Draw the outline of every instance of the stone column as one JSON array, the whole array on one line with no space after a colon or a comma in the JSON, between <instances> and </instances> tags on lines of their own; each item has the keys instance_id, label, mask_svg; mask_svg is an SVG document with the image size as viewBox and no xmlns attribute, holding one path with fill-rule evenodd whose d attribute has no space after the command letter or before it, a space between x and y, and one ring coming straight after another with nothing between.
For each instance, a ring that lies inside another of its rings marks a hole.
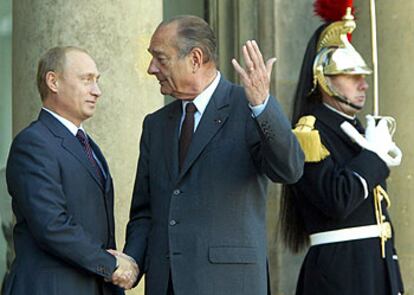
<instances>
[{"instance_id":1,"label":"stone column","mask_svg":"<svg viewBox=\"0 0 414 295\"><path fill-rule=\"evenodd\" d=\"M388 182L388 191L392 204L390 209L396 234L396 247L398 251L400 264L405 285L405 293L411 295L414 291L414 282L411 277L414 270L414 226L414 202L413 198L414 192L414 149L412 145L414 138L414 127L413 114L414 106L412 82L414 62L414 55L413 44L414 40L412 20L412 12L414 8L414 2L407 0L397 0L393 1L376 1L377 11L377 24L379 79L380 114L394 117L398 124L394 139L403 152L403 160L401 166L392 169ZM363 54L370 63L371 55L369 14L369 1L356 0L355 4L359 8L358 25L354 42L359 48L363 48ZM372 112L371 108L372 92L369 92L367 112Z\"/></svg>"},{"instance_id":2,"label":"stone column","mask_svg":"<svg viewBox=\"0 0 414 295\"><path fill-rule=\"evenodd\" d=\"M9 148L11 141L12 134L11 125L11 67L12 45L12 38L11 34L12 24L12 0L0 1L0 169L5 167Z\"/></svg>"},{"instance_id":3,"label":"stone column","mask_svg":"<svg viewBox=\"0 0 414 295\"><path fill-rule=\"evenodd\" d=\"M0 1L0 227L0 284L1 284L7 269L8 247L8 242L11 242L5 237L9 237L10 231L10 225L12 224L11 209L11 200L7 192L5 176L5 167L12 136L11 119L11 70L12 42L11 30L12 24L12 0Z\"/></svg>"},{"instance_id":4,"label":"stone column","mask_svg":"<svg viewBox=\"0 0 414 295\"><path fill-rule=\"evenodd\" d=\"M142 120L146 114L162 106L163 102L156 80L146 74L146 68L151 57L147 52L149 40L155 28L162 19L162 0L138 1L134 0L112 1L98 0L92 1L70 0L18 0L13 3L13 131L14 135L31 121L36 118L41 104L35 85L35 78L38 59L47 49L57 45L74 45L87 49L95 59L101 72L101 87L103 92L96 115L85 123L85 127L101 147L109 163L115 186L115 210L118 247L122 249L138 155L138 144L140 136ZM128 294L144 294L141 286Z\"/></svg>"}]
</instances>

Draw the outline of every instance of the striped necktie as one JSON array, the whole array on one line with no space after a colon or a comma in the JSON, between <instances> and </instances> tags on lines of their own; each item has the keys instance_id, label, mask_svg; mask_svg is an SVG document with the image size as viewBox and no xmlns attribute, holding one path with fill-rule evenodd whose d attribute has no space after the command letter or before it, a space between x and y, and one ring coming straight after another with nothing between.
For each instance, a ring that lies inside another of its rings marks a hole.
<instances>
[{"instance_id":1,"label":"striped necktie","mask_svg":"<svg viewBox=\"0 0 414 295\"><path fill-rule=\"evenodd\" d=\"M84 132L80 129L78 129L76 136L79 141L84 149L85 152L88 159L90 163L94 169L97 176L102 186L104 187L104 183L105 183L103 174L98 164L93 155L92 147L91 146Z\"/></svg>"}]
</instances>

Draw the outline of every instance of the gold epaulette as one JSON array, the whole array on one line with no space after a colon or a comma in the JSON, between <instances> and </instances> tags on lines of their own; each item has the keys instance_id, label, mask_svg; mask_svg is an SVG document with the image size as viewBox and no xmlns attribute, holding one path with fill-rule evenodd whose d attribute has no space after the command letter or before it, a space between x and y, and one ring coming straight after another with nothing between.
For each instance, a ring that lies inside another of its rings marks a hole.
<instances>
[{"instance_id":1,"label":"gold epaulette","mask_svg":"<svg viewBox=\"0 0 414 295\"><path fill-rule=\"evenodd\" d=\"M302 116L299 120L294 129L293 132L296 136L305 155L305 162L320 162L331 154L329 152L326 148L321 141L319 132L314 127L316 120L315 116Z\"/></svg>"}]
</instances>

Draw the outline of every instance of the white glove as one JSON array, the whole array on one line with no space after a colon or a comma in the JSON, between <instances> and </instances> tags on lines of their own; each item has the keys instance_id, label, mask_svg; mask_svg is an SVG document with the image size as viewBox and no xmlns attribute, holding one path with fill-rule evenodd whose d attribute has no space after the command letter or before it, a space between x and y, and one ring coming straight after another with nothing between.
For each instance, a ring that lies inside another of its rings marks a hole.
<instances>
[{"instance_id":1,"label":"white glove","mask_svg":"<svg viewBox=\"0 0 414 295\"><path fill-rule=\"evenodd\" d=\"M375 124L375 120L372 116L368 115L367 120L366 137L364 138L350 123L345 121L341 125L341 129L354 141L360 146L373 152L377 154L387 165L389 167L399 166L401 162L402 157L402 153L401 151L392 140L386 121L381 119L377 126Z\"/></svg>"},{"instance_id":2,"label":"white glove","mask_svg":"<svg viewBox=\"0 0 414 295\"><path fill-rule=\"evenodd\" d=\"M371 150L380 154L387 154L393 144L391 136L388 127L386 119L381 119L377 125L373 116L369 115L366 115L366 119L367 125L365 132L365 138L368 142L371 147L375 149L375 151L369 148L367 148Z\"/></svg>"},{"instance_id":3,"label":"white glove","mask_svg":"<svg viewBox=\"0 0 414 295\"><path fill-rule=\"evenodd\" d=\"M368 114L366 117L367 122L367 126L365 136L366 139L370 144L376 150L378 155L387 163L388 167L398 166L401 164L402 156L402 152L396 145L393 141L388 126L387 118L383 118L376 124L374 117Z\"/></svg>"}]
</instances>

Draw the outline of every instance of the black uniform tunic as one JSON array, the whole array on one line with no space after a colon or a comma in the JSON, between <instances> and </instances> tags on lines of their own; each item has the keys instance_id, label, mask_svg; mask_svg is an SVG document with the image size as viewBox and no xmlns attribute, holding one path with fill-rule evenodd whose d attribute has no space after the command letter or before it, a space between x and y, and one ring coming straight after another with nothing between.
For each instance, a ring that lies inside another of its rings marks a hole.
<instances>
[{"instance_id":1,"label":"black uniform tunic","mask_svg":"<svg viewBox=\"0 0 414 295\"><path fill-rule=\"evenodd\" d=\"M306 231L310 234L326 231L351 227L376 224L373 194L373 189L380 184L385 190L385 181L389 174L389 170L385 163L374 153L367 150L362 150L357 144L353 143L340 128L340 124L346 120L355 126L362 133L363 129L358 120L350 120L322 105L316 107L311 115L316 117L315 127L319 131L323 145L329 150L330 156L317 163L306 163L304 174L300 181L293 186L295 202L299 209L305 224ZM393 239L386 241L386 259L381 258L380 238L373 238L311 246L306 256L300 272L296 295L386 295L403 293L403 287ZM369 193L368 197L364 199L364 188L358 175L366 180ZM381 208L388 222L390 219L384 201Z\"/></svg>"}]
</instances>

